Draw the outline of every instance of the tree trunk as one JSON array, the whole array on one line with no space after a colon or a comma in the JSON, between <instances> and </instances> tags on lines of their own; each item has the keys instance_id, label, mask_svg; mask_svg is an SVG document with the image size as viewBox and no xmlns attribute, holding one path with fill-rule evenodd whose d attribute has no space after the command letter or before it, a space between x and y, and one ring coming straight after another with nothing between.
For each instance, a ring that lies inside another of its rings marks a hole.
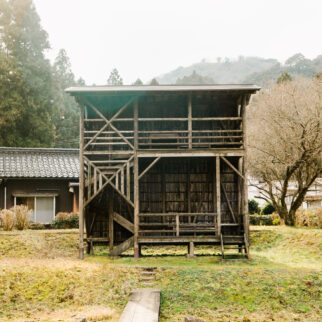
<instances>
[{"instance_id":1,"label":"tree trunk","mask_svg":"<svg viewBox=\"0 0 322 322\"><path fill-rule=\"evenodd\" d=\"M290 226L294 226L295 224L295 217L296 211L292 209L291 209L287 212L287 216L285 218L285 225Z\"/></svg>"}]
</instances>

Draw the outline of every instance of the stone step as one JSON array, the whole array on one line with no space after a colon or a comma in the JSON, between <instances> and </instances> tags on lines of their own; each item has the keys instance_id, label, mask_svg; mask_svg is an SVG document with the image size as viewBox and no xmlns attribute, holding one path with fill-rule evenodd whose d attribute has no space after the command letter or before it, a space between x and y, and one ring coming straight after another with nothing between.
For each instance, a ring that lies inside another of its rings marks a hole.
<instances>
[{"instance_id":1,"label":"stone step","mask_svg":"<svg viewBox=\"0 0 322 322\"><path fill-rule=\"evenodd\" d=\"M146 271L150 272L155 270L158 268L155 266L143 266L145 267L140 267L142 271Z\"/></svg>"},{"instance_id":2,"label":"stone step","mask_svg":"<svg viewBox=\"0 0 322 322\"><path fill-rule=\"evenodd\" d=\"M150 282L142 282L141 285L144 286L152 286L156 283Z\"/></svg>"},{"instance_id":3,"label":"stone step","mask_svg":"<svg viewBox=\"0 0 322 322\"><path fill-rule=\"evenodd\" d=\"M154 271L143 271L142 270L141 275L154 276L155 276L156 272Z\"/></svg>"},{"instance_id":4,"label":"stone step","mask_svg":"<svg viewBox=\"0 0 322 322\"><path fill-rule=\"evenodd\" d=\"M141 280L148 281L156 279L153 277L155 276L141 276Z\"/></svg>"}]
</instances>

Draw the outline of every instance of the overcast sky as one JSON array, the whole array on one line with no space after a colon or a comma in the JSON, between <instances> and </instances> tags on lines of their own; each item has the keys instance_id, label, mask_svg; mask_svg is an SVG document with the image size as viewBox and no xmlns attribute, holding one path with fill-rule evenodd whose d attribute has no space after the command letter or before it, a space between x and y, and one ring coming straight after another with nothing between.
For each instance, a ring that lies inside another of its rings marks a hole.
<instances>
[{"instance_id":1,"label":"overcast sky","mask_svg":"<svg viewBox=\"0 0 322 322\"><path fill-rule=\"evenodd\" d=\"M48 33L52 49L48 54L51 59L55 57L59 49L64 48L71 60L73 71L77 77L82 76L88 84L105 84L111 69L116 67L126 83L132 83L139 77L145 82L158 75L169 71L179 66L186 66L202 60L215 61L217 57L259 56L267 58L276 58L282 61L299 51L309 58L313 58L322 53L321 35L322 31L322 0L173 0L34 0L43 27Z\"/></svg>"}]
</instances>

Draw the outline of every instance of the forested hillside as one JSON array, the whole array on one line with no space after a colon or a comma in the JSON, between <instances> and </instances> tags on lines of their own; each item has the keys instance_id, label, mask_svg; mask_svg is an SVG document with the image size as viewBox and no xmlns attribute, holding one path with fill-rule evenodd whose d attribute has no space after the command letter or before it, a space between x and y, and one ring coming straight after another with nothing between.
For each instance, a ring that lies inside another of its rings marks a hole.
<instances>
[{"instance_id":1,"label":"forested hillside","mask_svg":"<svg viewBox=\"0 0 322 322\"><path fill-rule=\"evenodd\" d=\"M279 62L275 59L267 59L256 57L239 57L239 60L231 60L227 58L223 59L218 58L216 62L210 62L202 61L186 67L180 67L157 78L160 84L175 84L178 78L191 75L194 71L199 75L211 77L215 83L241 83L249 74L266 70L272 67Z\"/></svg>"},{"instance_id":2,"label":"forested hillside","mask_svg":"<svg viewBox=\"0 0 322 322\"><path fill-rule=\"evenodd\" d=\"M223 60L217 58L217 62L204 62L196 63L186 67L179 67L172 71L157 77L160 84L174 84L193 83L188 81L184 82L183 79L195 80L202 79L201 85L208 79L210 84L213 83L221 84L230 83L254 83L261 86L267 86L271 83L275 83L280 75L285 72L289 74L293 77L299 76L306 77L311 77L317 73L322 72L322 54L312 60L305 58L303 54L298 53L291 57L283 64L274 59L267 59L256 57L240 57L236 60L230 60L226 58Z\"/></svg>"}]
</instances>

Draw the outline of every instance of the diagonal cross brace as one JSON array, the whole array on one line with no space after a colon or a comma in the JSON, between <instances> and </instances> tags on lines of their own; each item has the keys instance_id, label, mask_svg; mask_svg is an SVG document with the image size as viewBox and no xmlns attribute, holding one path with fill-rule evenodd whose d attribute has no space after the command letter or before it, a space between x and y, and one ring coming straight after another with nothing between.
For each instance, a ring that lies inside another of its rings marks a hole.
<instances>
[{"instance_id":1,"label":"diagonal cross brace","mask_svg":"<svg viewBox=\"0 0 322 322\"><path fill-rule=\"evenodd\" d=\"M112 122L130 105L134 100L134 98L129 101L128 103L121 107L121 109L109 120L91 103L86 99L82 98L83 103L88 106L92 108L92 110L102 118L106 123L93 137L89 142L85 145L84 150L105 130L108 126L110 126L112 130L118 134L132 149L134 149L133 145L127 140L117 128L112 125Z\"/></svg>"},{"instance_id":2,"label":"diagonal cross brace","mask_svg":"<svg viewBox=\"0 0 322 322\"><path fill-rule=\"evenodd\" d=\"M141 179L153 166L153 165L159 161L161 157L158 157L154 159L146 168L138 177L138 179Z\"/></svg>"},{"instance_id":3,"label":"diagonal cross brace","mask_svg":"<svg viewBox=\"0 0 322 322\"><path fill-rule=\"evenodd\" d=\"M109 178L98 169L89 159L84 156L84 158L89 164L95 168L98 172L106 181L97 191L97 192L90 197L85 203L84 206L87 206L109 183L117 192L119 192L122 197L129 203L133 206L134 206L133 202L130 200L118 190L112 182L113 179L120 173L122 169L124 169L127 163L126 163L117 171ZM134 158L133 156L127 161L129 162Z\"/></svg>"}]
</instances>

